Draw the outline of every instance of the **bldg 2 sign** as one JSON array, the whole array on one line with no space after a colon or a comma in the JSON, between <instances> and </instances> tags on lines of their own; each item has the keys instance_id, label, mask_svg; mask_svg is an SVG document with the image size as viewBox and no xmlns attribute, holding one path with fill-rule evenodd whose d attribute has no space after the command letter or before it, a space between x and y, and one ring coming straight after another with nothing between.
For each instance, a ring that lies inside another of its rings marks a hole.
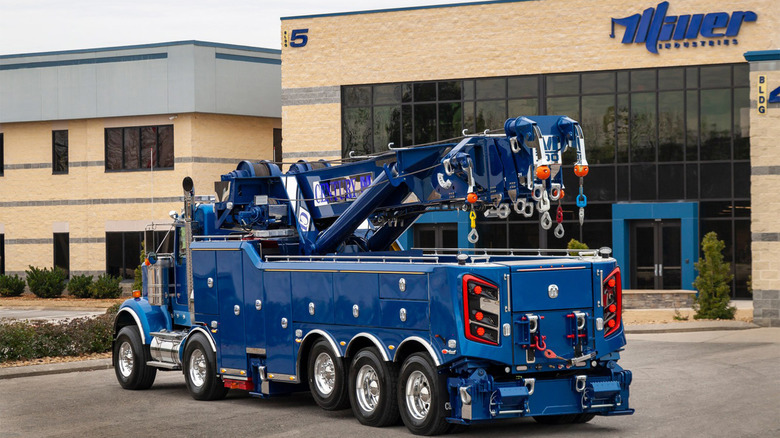
<instances>
[{"instance_id":1,"label":"bldg 2 sign","mask_svg":"<svg viewBox=\"0 0 780 438\"><path fill-rule=\"evenodd\" d=\"M743 22L756 22L757 14L751 11L736 11L729 14L725 12L715 12L704 14L691 14L675 16L666 14L669 8L669 2L665 1L658 4L656 8L649 8L639 13L624 18L612 18L612 30L610 37L615 39L615 25L624 26L625 30L622 40L622 44L644 43L647 50L653 54L663 49L737 45L737 37Z\"/></svg>"}]
</instances>

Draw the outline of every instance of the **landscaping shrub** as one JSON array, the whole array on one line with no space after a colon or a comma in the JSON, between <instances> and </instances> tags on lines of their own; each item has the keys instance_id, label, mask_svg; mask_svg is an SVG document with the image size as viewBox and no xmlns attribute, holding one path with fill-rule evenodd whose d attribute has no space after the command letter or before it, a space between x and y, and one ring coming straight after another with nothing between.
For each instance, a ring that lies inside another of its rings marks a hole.
<instances>
[{"instance_id":1,"label":"landscaping shrub","mask_svg":"<svg viewBox=\"0 0 780 438\"><path fill-rule=\"evenodd\" d=\"M27 275L27 283L32 293L41 298L55 298L60 296L65 289L67 276L66 272L59 268L55 267L50 270L46 268L40 269L29 265L29 270L25 271Z\"/></svg>"},{"instance_id":2,"label":"landscaping shrub","mask_svg":"<svg viewBox=\"0 0 780 438\"><path fill-rule=\"evenodd\" d=\"M694 300L695 319L733 319L736 311L735 307L729 305L731 289L728 284L732 279L730 272L730 264L724 261L722 252L725 247L725 243L717 238L716 232L709 232L704 237L701 244L704 258L694 264L699 273L693 284L698 293Z\"/></svg>"},{"instance_id":3,"label":"landscaping shrub","mask_svg":"<svg viewBox=\"0 0 780 438\"><path fill-rule=\"evenodd\" d=\"M34 358L61 356L73 356L110 351L112 342L114 314L106 314L92 318L88 317L53 323L49 322L39 322L17 321L6 323L0 323L0 362L36 359Z\"/></svg>"},{"instance_id":4,"label":"landscaping shrub","mask_svg":"<svg viewBox=\"0 0 780 438\"><path fill-rule=\"evenodd\" d=\"M67 285L67 288L71 296L79 298L90 298L90 293L89 288L93 281L93 276L91 275L81 274L83 275L76 275L71 278Z\"/></svg>"},{"instance_id":5,"label":"landscaping shrub","mask_svg":"<svg viewBox=\"0 0 780 438\"><path fill-rule=\"evenodd\" d=\"M21 295L24 291L25 287L25 281L17 275L10 276L4 275L0 275L0 296L7 297L12 297Z\"/></svg>"},{"instance_id":6,"label":"landscaping shrub","mask_svg":"<svg viewBox=\"0 0 780 438\"><path fill-rule=\"evenodd\" d=\"M575 249L582 249L586 250L589 249L588 245L577 240L572 238L568 243L567 248L568 249L570 250ZM581 254L580 253L575 251L573 251L569 254L577 256Z\"/></svg>"},{"instance_id":7,"label":"landscaping shrub","mask_svg":"<svg viewBox=\"0 0 780 438\"><path fill-rule=\"evenodd\" d=\"M117 298L121 296L122 292L120 285L121 278L115 277L109 274L103 274L98 277L96 281L89 286L89 291L92 298L102 299L109 298Z\"/></svg>"}]
</instances>

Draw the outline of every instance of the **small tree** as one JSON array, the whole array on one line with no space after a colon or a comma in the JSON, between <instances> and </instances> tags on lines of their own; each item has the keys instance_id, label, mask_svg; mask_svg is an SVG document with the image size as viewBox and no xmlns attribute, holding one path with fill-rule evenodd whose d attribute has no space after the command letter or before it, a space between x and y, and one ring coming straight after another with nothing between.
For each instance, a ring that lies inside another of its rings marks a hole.
<instances>
[{"instance_id":1,"label":"small tree","mask_svg":"<svg viewBox=\"0 0 780 438\"><path fill-rule=\"evenodd\" d=\"M724 262L722 252L725 247L725 243L718 239L717 233L709 232L704 237L701 244L704 258L694 264L699 273L693 284L698 293L694 300L695 319L733 319L737 308L729 306L730 296L730 288L728 284L732 279L729 263Z\"/></svg>"},{"instance_id":2,"label":"small tree","mask_svg":"<svg viewBox=\"0 0 780 438\"><path fill-rule=\"evenodd\" d=\"M577 249L581 249L585 250L589 249L588 245L577 240L572 238L569 242L567 246L568 250ZM579 255L579 252L571 252L572 255Z\"/></svg>"}]
</instances>

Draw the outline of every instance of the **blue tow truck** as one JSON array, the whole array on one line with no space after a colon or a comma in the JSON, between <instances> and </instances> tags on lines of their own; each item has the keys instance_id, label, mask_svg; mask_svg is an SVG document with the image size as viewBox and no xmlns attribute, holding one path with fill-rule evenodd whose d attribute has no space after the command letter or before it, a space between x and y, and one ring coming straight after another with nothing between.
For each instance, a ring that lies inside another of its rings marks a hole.
<instances>
[{"instance_id":1,"label":"blue tow truck","mask_svg":"<svg viewBox=\"0 0 780 438\"><path fill-rule=\"evenodd\" d=\"M378 427L397 423L399 416L412 434L444 434L456 427L514 417L531 417L544 424L584 423L599 415L628 415L631 372L618 366L619 354L626 344L621 317L621 273L609 250L427 249L400 249L397 240L426 210L461 209L472 219L468 241L477 243L476 215L506 218L512 210L528 218L537 210L542 228L552 229L551 204L558 202L555 235L562 238L563 151L576 149L575 173L581 182L576 199L581 221L587 201L581 185L588 170L582 131L577 122L565 116L531 116L508 119L502 133L465 134L459 142L393 148L373 156L353 157L336 166L324 161L293 163L285 174L276 163L244 161L214 184L216 195L205 199L195 197L192 179L184 178L184 211L171 213L170 251L150 251L143 269L144 288L122 304L115 321L113 363L120 386L133 390L150 388L158 370L181 370L190 393L197 400L221 400L231 388L262 398L309 389L317 405L328 411L350 407L361 424Z\"/></svg>"}]
</instances>

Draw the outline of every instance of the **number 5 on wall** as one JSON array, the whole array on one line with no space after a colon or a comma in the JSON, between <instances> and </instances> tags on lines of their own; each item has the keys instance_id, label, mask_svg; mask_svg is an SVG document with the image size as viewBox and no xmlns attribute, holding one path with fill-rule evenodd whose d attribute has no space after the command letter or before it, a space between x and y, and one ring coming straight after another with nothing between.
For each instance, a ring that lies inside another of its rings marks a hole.
<instances>
[{"instance_id":1,"label":"number 5 on wall","mask_svg":"<svg viewBox=\"0 0 780 438\"><path fill-rule=\"evenodd\" d=\"M307 45L308 39L307 33L309 29L296 29L292 31L290 37L290 44L289 42L290 47L303 47Z\"/></svg>"}]
</instances>

